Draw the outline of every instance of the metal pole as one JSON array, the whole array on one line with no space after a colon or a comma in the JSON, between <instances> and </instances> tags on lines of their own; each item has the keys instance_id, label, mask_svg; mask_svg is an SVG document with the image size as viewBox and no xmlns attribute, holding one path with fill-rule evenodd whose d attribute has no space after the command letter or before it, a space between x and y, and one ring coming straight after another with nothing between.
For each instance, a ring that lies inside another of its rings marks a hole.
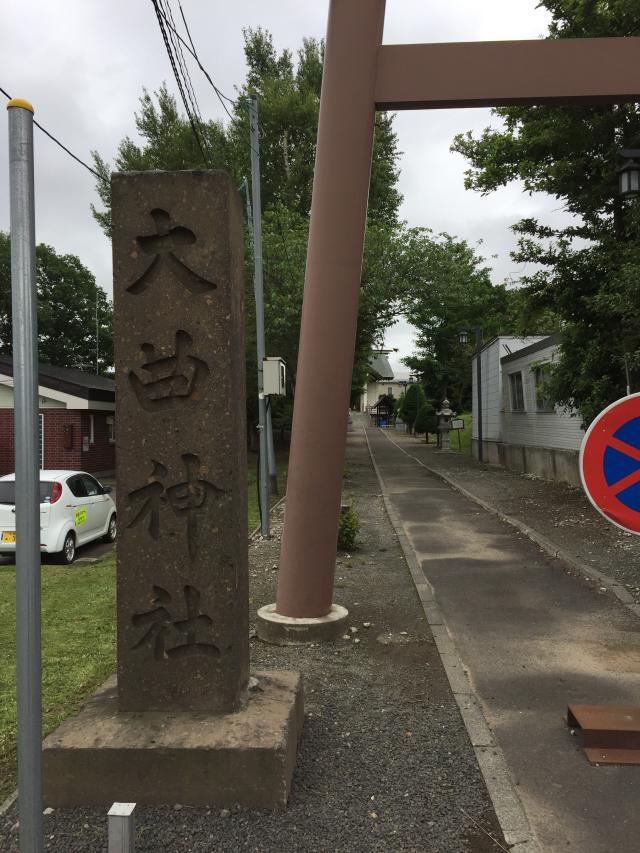
<instances>
[{"instance_id":1,"label":"metal pole","mask_svg":"<svg viewBox=\"0 0 640 853\"><path fill-rule=\"evenodd\" d=\"M269 476L271 483L271 495L278 495L277 466L274 445L273 431L271 411L271 406L267 404L266 411L267 416L268 468ZM245 176L241 187L245 193L247 213L247 220L249 232L253 235L253 221L252 208L249 190L248 182ZM264 316L263 318L263 329L264 327ZM255 281L254 283L254 293L255 291ZM256 298L256 308L257 306L257 296Z\"/></svg>"},{"instance_id":2,"label":"metal pole","mask_svg":"<svg viewBox=\"0 0 640 853\"><path fill-rule=\"evenodd\" d=\"M108 813L108 853L135 853L135 803L114 803Z\"/></svg>"},{"instance_id":3,"label":"metal pole","mask_svg":"<svg viewBox=\"0 0 640 853\"><path fill-rule=\"evenodd\" d=\"M277 496L278 492L277 469L274 442L271 409L271 405L269 404L266 411L267 417L267 439L268 461L268 469L271 494Z\"/></svg>"},{"instance_id":4,"label":"metal pole","mask_svg":"<svg viewBox=\"0 0 640 853\"><path fill-rule=\"evenodd\" d=\"M43 853L42 803L42 752L40 553L38 421L37 302L36 277L33 149L33 107L25 101L14 99L9 102L10 210L14 394L16 557L17 722L19 802L19 848L22 853Z\"/></svg>"},{"instance_id":5,"label":"metal pole","mask_svg":"<svg viewBox=\"0 0 640 853\"><path fill-rule=\"evenodd\" d=\"M475 326L476 346L477 387L478 428L478 461L484 462L483 443L482 401L482 378L481 361L482 339L482 331L480 326Z\"/></svg>"},{"instance_id":6,"label":"metal pole","mask_svg":"<svg viewBox=\"0 0 640 853\"><path fill-rule=\"evenodd\" d=\"M249 101L252 189L254 273L254 284L256 304L256 323L257 357L259 424L260 456L260 478L261 532L264 537L270 536L269 523L268 454L266 405L263 387L263 363L265 354L262 244L260 172L260 164L257 99L254 95Z\"/></svg>"},{"instance_id":7,"label":"metal pole","mask_svg":"<svg viewBox=\"0 0 640 853\"><path fill-rule=\"evenodd\" d=\"M631 392L630 378L629 374L628 359L628 355L626 352L624 355L624 362L626 381L626 396L630 396Z\"/></svg>"}]
</instances>

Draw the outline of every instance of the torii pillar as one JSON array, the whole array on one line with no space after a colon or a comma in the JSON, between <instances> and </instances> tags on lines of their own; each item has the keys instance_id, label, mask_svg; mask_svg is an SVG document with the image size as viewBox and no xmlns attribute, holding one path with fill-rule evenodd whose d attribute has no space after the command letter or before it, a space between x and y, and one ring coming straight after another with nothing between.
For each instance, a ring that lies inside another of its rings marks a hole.
<instances>
[{"instance_id":1,"label":"torii pillar","mask_svg":"<svg viewBox=\"0 0 640 853\"><path fill-rule=\"evenodd\" d=\"M640 101L640 38L565 39L400 45L382 45L385 0L330 0L314 179L283 539L276 603L260 609L259 634L266 640L283 643L339 635L347 611L332 603L346 431L358 312L358 303L376 110L424 109L544 104L616 103Z\"/></svg>"}]
</instances>

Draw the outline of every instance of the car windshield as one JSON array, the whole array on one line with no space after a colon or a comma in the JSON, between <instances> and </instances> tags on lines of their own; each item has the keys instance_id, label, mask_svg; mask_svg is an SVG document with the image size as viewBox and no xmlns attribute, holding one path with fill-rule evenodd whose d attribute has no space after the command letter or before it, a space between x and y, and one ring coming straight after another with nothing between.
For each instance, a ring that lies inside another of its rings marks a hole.
<instances>
[{"instance_id":1,"label":"car windshield","mask_svg":"<svg viewBox=\"0 0 640 853\"><path fill-rule=\"evenodd\" d=\"M11 505L15 505L15 481L0 481L0 504ZM52 498L53 482L49 482L41 481L39 485L40 489L40 503L44 503Z\"/></svg>"}]
</instances>

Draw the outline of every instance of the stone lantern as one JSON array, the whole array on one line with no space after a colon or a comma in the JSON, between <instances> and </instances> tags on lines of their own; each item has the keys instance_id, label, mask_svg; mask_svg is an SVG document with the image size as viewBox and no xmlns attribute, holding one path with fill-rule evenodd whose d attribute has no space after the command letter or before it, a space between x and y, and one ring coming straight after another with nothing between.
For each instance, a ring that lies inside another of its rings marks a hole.
<instances>
[{"instance_id":1,"label":"stone lantern","mask_svg":"<svg viewBox=\"0 0 640 853\"><path fill-rule=\"evenodd\" d=\"M452 420L456 413L450 407L450 403L448 399L444 399L442 403L442 408L436 412L437 419L438 445L441 450L449 450L449 433L452 428Z\"/></svg>"}]
</instances>

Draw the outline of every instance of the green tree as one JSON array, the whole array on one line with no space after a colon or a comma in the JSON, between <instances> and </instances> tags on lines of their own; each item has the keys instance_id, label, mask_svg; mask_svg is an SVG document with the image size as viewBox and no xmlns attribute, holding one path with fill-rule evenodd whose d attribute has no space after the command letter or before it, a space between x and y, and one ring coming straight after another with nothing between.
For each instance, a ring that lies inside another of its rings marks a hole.
<instances>
[{"instance_id":1,"label":"green tree","mask_svg":"<svg viewBox=\"0 0 640 853\"><path fill-rule=\"evenodd\" d=\"M261 28L244 30L247 76L231 109L233 117L226 128L216 122L205 122L209 162L205 164L187 121L164 85L152 96L145 89L135 121L139 143L126 136L118 147L114 160L114 170L179 169L211 167L229 170L238 185L250 172L248 98L255 93L259 102L265 310L265 335L269 354L285 357L294 389L296 368L323 63L323 43L306 38L295 56L288 50L277 53L271 35ZM354 386L361 388L369 353L397 313L401 276L394 274L393 259L399 255L397 213L401 198L397 188L397 145L392 116L381 114L377 117L369 200L367 238L363 266L361 300L354 365ZM249 389L255 388L255 312L252 289L252 255L247 240L247 380ZM108 236L111 228L110 164L95 151L94 164L101 177L96 187L103 206L93 214ZM248 393L250 416L255 417L254 394Z\"/></svg>"},{"instance_id":2,"label":"green tree","mask_svg":"<svg viewBox=\"0 0 640 853\"><path fill-rule=\"evenodd\" d=\"M95 370L96 358L96 307L98 316L99 370L104 372L113 368L113 318L112 305L105 293L96 283L93 275L75 255L59 255L49 246L40 243L36 248L38 312L38 348L40 361L66 367ZM0 231L0 354L12 354L10 244L10 235Z\"/></svg>"},{"instance_id":3,"label":"green tree","mask_svg":"<svg viewBox=\"0 0 640 853\"><path fill-rule=\"evenodd\" d=\"M417 434L425 434L427 443L429 438L429 433L435 433L437 429L437 420L434 407L430 402L426 401L420 406L414 425L414 432Z\"/></svg>"},{"instance_id":4,"label":"green tree","mask_svg":"<svg viewBox=\"0 0 640 853\"><path fill-rule=\"evenodd\" d=\"M514 259L538 267L522 280L524 284L520 331L529 331L536 322L549 326L551 320L563 333L560 362L550 381L550 391L558 403L576 407L587 424L599 410L625 393L624 361L626 355L636 386L640 376L640 318L635 308L638 302L640 274L640 216L636 204L622 202L617 191L618 150L636 146L640 138L640 112L637 105L505 107L493 111L504 123L500 130L488 128L477 139L470 133L457 136L452 147L468 159L467 187L486 194L519 179L526 192L545 192L557 197L574 219L569 226L555 229L535 219L525 219L513 226L520 239ZM541 5L552 14L549 38L640 35L638 0L542 0Z\"/></svg>"},{"instance_id":5,"label":"green tree","mask_svg":"<svg viewBox=\"0 0 640 853\"><path fill-rule=\"evenodd\" d=\"M426 402L426 399L423 387L418 382L407 386L402 403L399 410L399 415L403 422L407 424L409 432L411 432L420 410Z\"/></svg>"},{"instance_id":6,"label":"green tree","mask_svg":"<svg viewBox=\"0 0 640 853\"><path fill-rule=\"evenodd\" d=\"M427 229L414 228L405 234L404 253L410 274L403 301L404 312L411 323L417 327L416 352L403 361L420 378L427 390L427 396L439 402L447 395L459 409L470 402L471 384L470 350L459 343L459 329L464 326L482 324L487 339L514 324L518 295L503 285L494 286L484 260L471 246L446 234L435 235Z\"/></svg>"}]
</instances>

